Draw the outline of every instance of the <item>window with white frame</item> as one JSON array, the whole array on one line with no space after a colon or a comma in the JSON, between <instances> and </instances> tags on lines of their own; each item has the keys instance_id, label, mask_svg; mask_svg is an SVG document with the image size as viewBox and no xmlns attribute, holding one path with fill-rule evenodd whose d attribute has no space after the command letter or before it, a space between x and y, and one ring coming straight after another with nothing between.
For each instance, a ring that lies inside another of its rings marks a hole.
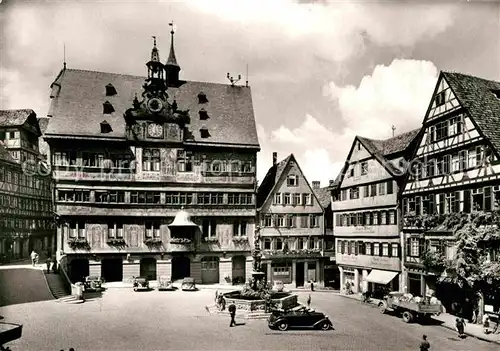
<instances>
[{"instance_id":1,"label":"window with white frame","mask_svg":"<svg viewBox=\"0 0 500 351\"><path fill-rule=\"evenodd\" d=\"M294 187L298 186L298 175L288 175L287 178L287 186L290 187Z\"/></svg>"},{"instance_id":2,"label":"window with white frame","mask_svg":"<svg viewBox=\"0 0 500 351\"><path fill-rule=\"evenodd\" d=\"M246 236L247 234L247 222L238 220L233 223L233 236Z\"/></svg>"},{"instance_id":3,"label":"window with white frame","mask_svg":"<svg viewBox=\"0 0 500 351\"><path fill-rule=\"evenodd\" d=\"M398 257L399 255L398 256L398 251L399 245L396 243L392 243L391 246L391 256L394 257Z\"/></svg>"},{"instance_id":4,"label":"window with white frame","mask_svg":"<svg viewBox=\"0 0 500 351\"><path fill-rule=\"evenodd\" d=\"M283 204L286 205L290 205L291 203L291 194L289 193L284 193L283 196Z\"/></svg>"},{"instance_id":5,"label":"window with white frame","mask_svg":"<svg viewBox=\"0 0 500 351\"><path fill-rule=\"evenodd\" d=\"M312 205L312 198L311 194L303 194L303 204L306 205Z\"/></svg>"},{"instance_id":6,"label":"window with white frame","mask_svg":"<svg viewBox=\"0 0 500 351\"><path fill-rule=\"evenodd\" d=\"M477 188L479 189L474 189L472 190L473 210L478 211L483 209L484 205L484 195L483 188Z\"/></svg>"},{"instance_id":7,"label":"window with white frame","mask_svg":"<svg viewBox=\"0 0 500 351\"><path fill-rule=\"evenodd\" d=\"M160 149L152 148L144 148L142 151L143 170L146 171L156 171L156 172L160 171Z\"/></svg>"},{"instance_id":8,"label":"window with white frame","mask_svg":"<svg viewBox=\"0 0 500 351\"><path fill-rule=\"evenodd\" d=\"M283 250L283 242L282 238L276 238L275 241L275 250Z\"/></svg>"},{"instance_id":9,"label":"window with white frame","mask_svg":"<svg viewBox=\"0 0 500 351\"><path fill-rule=\"evenodd\" d=\"M385 257L389 256L389 244L387 243L383 243L382 246L382 256L387 256Z\"/></svg>"},{"instance_id":10,"label":"window with white frame","mask_svg":"<svg viewBox=\"0 0 500 351\"><path fill-rule=\"evenodd\" d=\"M264 220L264 226L267 227L272 227L272 216L270 215L265 215Z\"/></svg>"},{"instance_id":11,"label":"window with white frame","mask_svg":"<svg viewBox=\"0 0 500 351\"><path fill-rule=\"evenodd\" d=\"M379 243L374 243L373 246L373 255L375 256L379 256L380 254L380 248Z\"/></svg>"},{"instance_id":12,"label":"window with white frame","mask_svg":"<svg viewBox=\"0 0 500 351\"><path fill-rule=\"evenodd\" d=\"M202 221L202 236L205 238L209 238L216 237L217 233L217 223L215 219L206 219Z\"/></svg>"},{"instance_id":13,"label":"window with white frame","mask_svg":"<svg viewBox=\"0 0 500 351\"><path fill-rule=\"evenodd\" d=\"M309 223L311 228L315 227L319 227L319 216L313 215L309 215Z\"/></svg>"},{"instance_id":14,"label":"window with white frame","mask_svg":"<svg viewBox=\"0 0 500 351\"><path fill-rule=\"evenodd\" d=\"M159 221L149 221L145 223L146 235L147 238L151 238L155 237L156 238L160 236L160 225Z\"/></svg>"},{"instance_id":15,"label":"window with white frame","mask_svg":"<svg viewBox=\"0 0 500 351\"><path fill-rule=\"evenodd\" d=\"M282 198L281 193L276 193L274 197L274 204L281 204L282 202Z\"/></svg>"},{"instance_id":16,"label":"window with white frame","mask_svg":"<svg viewBox=\"0 0 500 351\"><path fill-rule=\"evenodd\" d=\"M379 183L378 186L378 194L381 195L385 195L386 191L386 184L384 181L383 183Z\"/></svg>"},{"instance_id":17,"label":"window with white frame","mask_svg":"<svg viewBox=\"0 0 500 351\"><path fill-rule=\"evenodd\" d=\"M301 205L301 197L300 193L294 193L293 196L293 205Z\"/></svg>"},{"instance_id":18,"label":"window with white frame","mask_svg":"<svg viewBox=\"0 0 500 351\"><path fill-rule=\"evenodd\" d=\"M419 251L420 243L418 238L411 238L409 239L410 243L410 250L409 255L412 257L419 257L420 253Z\"/></svg>"},{"instance_id":19,"label":"window with white frame","mask_svg":"<svg viewBox=\"0 0 500 351\"><path fill-rule=\"evenodd\" d=\"M308 241L308 249L311 250L315 249L315 238L309 238Z\"/></svg>"},{"instance_id":20,"label":"window with white frame","mask_svg":"<svg viewBox=\"0 0 500 351\"><path fill-rule=\"evenodd\" d=\"M361 165L361 175L365 175L368 174L368 162L362 162Z\"/></svg>"},{"instance_id":21,"label":"window with white frame","mask_svg":"<svg viewBox=\"0 0 500 351\"><path fill-rule=\"evenodd\" d=\"M365 255L372 255L372 244L370 243L365 243Z\"/></svg>"},{"instance_id":22,"label":"window with white frame","mask_svg":"<svg viewBox=\"0 0 500 351\"><path fill-rule=\"evenodd\" d=\"M263 246L265 250L271 250L271 239L269 238L264 238L263 242L264 244Z\"/></svg>"},{"instance_id":23,"label":"window with white frame","mask_svg":"<svg viewBox=\"0 0 500 351\"><path fill-rule=\"evenodd\" d=\"M305 239L301 237L297 238L297 248L298 250L302 250L305 249L306 245L307 239Z\"/></svg>"}]
</instances>

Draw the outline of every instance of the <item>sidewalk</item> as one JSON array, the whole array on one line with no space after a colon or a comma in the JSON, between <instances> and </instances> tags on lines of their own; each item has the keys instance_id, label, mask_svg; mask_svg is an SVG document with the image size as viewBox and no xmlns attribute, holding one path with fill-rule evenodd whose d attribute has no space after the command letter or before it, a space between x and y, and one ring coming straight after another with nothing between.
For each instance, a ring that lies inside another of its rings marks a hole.
<instances>
[{"instance_id":1,"label":"sidewalk","mask_svg":"<svg viewBox=\"0 0 500 351\"><path fill-rule=\"evenodd\" d=\"M500 345L500 334L484 334L482 325L475 324L471 324L467 323L465 329L465 334L467 335L484 341L496 343ZM432 318L443 323L440 326L451 330L456 332L455 321L456 317L450 314L446 313L442 313L438 316L432 316ZM361 295L357 294L347 295L338 293L340 294L337 295L356 300L361 301ZM371 299L369 306L372 307L378 307L378 303L382 301L378 299Z\"/></svg>"}]
</instances>

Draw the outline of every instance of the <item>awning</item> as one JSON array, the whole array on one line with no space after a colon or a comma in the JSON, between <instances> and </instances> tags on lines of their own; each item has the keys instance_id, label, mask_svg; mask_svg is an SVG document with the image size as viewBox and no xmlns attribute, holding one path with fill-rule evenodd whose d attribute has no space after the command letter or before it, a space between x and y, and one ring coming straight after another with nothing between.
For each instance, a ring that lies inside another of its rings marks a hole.
<instances>
[{"instance_id":1,"label":"awning","mask_svg":"<svg viewBox=\"0 0 500 351\"><path fill-rule=\"evenodd\" d=\"M369 274L366 279L369 282L385 285L387 284L398 275L398 272L388 271L379 270L373 269Z\"/></svg>"},{"instance_id":2,"label":"awning","mask_svg":"<svg viewBox=\"0 0 500 351\"><path fill-rule=\"evenodd\" d=\"M189 214L185 211L184 210L180 210L176 215L173 222L167 226L172 227L197 227L197 224L193 223L190 218Z\"/></svg>"}]
</instances>

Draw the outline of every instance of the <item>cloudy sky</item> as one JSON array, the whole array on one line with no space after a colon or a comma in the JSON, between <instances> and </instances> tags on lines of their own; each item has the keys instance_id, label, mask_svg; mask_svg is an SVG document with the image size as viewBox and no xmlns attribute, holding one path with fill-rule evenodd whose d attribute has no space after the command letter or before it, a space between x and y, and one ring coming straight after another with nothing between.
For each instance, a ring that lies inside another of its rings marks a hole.
<instances>
[{"instance_id":1,"label":"cloudy sky","mask_svg":"<svg viewBox=\"0 0 500 351\"><path fill-rule=\"evenodd\" d=\"M499 22L500 16L499 5L491 2L372 1L313 1L258 0L152 1L44 1L2 0L0 6L0 108L33 108L40 117L48 112L49 86L62 67L64 42L68 68L74 68L140 75L145 75L144 63L150 54L152 34L158 36L160 53L165 60L169 42L169 20L176 23L176 52L182 79L225 83L227 73L244 75L248 63L256 119L261 146L258 163L258 175L261 179L272 162L272 151L277 151L281 160L293 152L309 180L321 180L323 186L339 172L355 135L381 139L391 137L393 124L399 134L420 126L440 70L456 71L500 81Z\"/></svg>"}]
</instances>

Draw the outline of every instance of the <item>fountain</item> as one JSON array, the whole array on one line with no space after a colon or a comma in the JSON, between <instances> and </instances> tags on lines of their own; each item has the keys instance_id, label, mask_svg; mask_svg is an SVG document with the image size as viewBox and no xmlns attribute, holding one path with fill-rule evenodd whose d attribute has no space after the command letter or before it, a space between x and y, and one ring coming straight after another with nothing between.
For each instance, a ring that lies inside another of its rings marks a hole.
<instances>
[{"instance_id":1,"label":"fountain","mask_svg":"<svg viewBox=\"0 0 500 351\"><path fill-rule=\"evenodd\" d=\"M266 305L270 305L274 308L283 310L292 308L298 305L298 296L289 292L281 292L273 291L269 283L265 279L266 274L261 271L261 261L262 255L260 247L260 227L257 227L254 236L254 248L252 252L253 264L252 279L240 290L224 293L222 293L226 302L226 306L230 304L235 304L238 310L243 310L249 312L267 312Z\"/></svg>"}]
</instances>

